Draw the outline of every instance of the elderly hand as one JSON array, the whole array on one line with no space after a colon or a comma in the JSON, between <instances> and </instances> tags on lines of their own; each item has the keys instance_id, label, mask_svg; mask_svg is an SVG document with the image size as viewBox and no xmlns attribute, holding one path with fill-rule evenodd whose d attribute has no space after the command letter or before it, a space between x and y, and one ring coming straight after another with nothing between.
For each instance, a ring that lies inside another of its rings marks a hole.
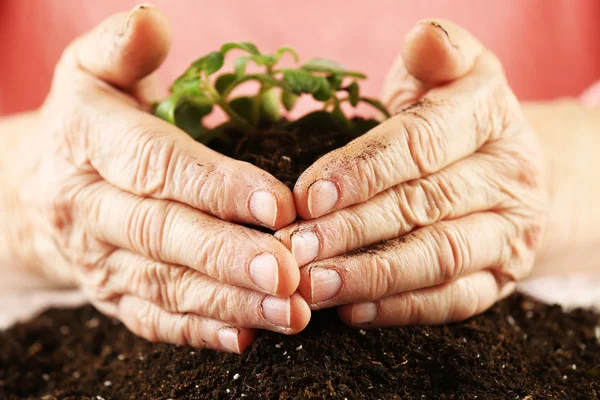
<instances>
[{"instance_id":1,"label":"elderly hand","mask_svg":"<svg viewBox=\"0 0 600 400\"><path fill-rule=\"evenodd\" d=\"M402 52L387 80L384 99L395 116L346 146L323 157L301 176L294 190L297 211L304 221L278 231L277 236L292 251L301 268L300 291L313 310L340 305L340 315L344 321L356 327L441 323L464 319L483 311L513 290L516 281L526 276L531 269L543 231L546 195L542 187L542 156L536 135L526 123L519 103L509 87L498 59L460 27L445 21L421 21L406 37Z\"/></svg>"},{"instance_id":2,"label":"elderly hand","mask_svg":"<svg viewBox=\"0 0 600 400\"><path fill-rule=\"evenodd\" d=\"M26 223L18 233L23 245L21 251L23 261L40 267L48 279L80 286L98 309L121 320L135 333L147 339L238 352L251 343L255 327L290 334L304 329L310 317L310 309L297 291L299 271L293 256L275 237L240 225L249 224L279 229L296 220L292 191L267 173L248 164L229 159L195 142L180 130L146 112L152 80L143 79L157 68L168 52L170 37L167 18L154 7L141 6L128 13L115 15L69 46L57 67L50 94L39 113L39 128L18 138L20 150L15 158L15 171L24 171L19 179L16 211Z\"/></svg>"}]
</instances>

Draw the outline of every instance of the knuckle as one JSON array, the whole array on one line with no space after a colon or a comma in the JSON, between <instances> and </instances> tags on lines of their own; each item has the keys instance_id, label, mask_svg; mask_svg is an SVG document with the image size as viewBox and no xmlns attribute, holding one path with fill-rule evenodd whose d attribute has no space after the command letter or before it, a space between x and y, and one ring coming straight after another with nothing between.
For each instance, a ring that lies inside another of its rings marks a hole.
<instances>
[{"instance_id":1,"label":"knuckle","mask_svg":"<svg viewBox=\"0 0 600 400\"><path fill-rule=\"evenodd\" d=\"M396 269L390 260L385 256L376 251L369 258L369 264L367 271L367 282L365 295L370 299L377 299L392 293L397 285L397 281L399 278Z\"/></svg>"},{"instance_id":2,"label":"knuckle","mask_svg":"<svg viewBox=\"0 0 600 400\"><path fill-rule=\"evenodd\" d=\"M135 138L135 157L134 170L132 177L131 186L136 193L149 196L163 197L167 189L166 186L170 179L171 175L179 160L180 155L174 142L164 135L158 132L153 128L141 125L138 125L131 128L125 135Z\"/></svg>"},{"instance_id":3,"label":"knuckle","mask_svg":"<svg viewBox=\"0 0 600 400\"><path fill-rule=\"evenodd\" d=\"M403 307L399 310L402 317L402 321L405 323L414 324L421 324L426 323L424 310L427 308L426 304L427 298L421 294L417 293L413 293L405 298L407 299L401 303Z\"/></svg>"},{"instance_id":4,"label":"knuckle","mask_svg":"<svg viewBox=\"0 0 600 400\"><path fill-rule=\"evenodd\" d=\"M318 224L317 226L321 233L321 235L327 242L322 245L325 247L340 247L335 243L326 243L329 242L338 242L342 237L345 242L346 251L354 248L354 244L359 243L364 243L368 233L366 218L361 217L350 211L346 212L333 213L331 222L322 228Z\"/></svg>"},{"instance_id":5,"label":"knuckle","mask_svg":"<svg viewBox=\"0 0 600 400\"><path fill-rule=\"evenodd\" d=\"M435 177L431 176L420 180L407 183L399 186L398 191L398 197L403 200L397 202L404 214L404 219L414 226L427 226L439 221L448 216L454 206L452 192L453 190L449 183L444 182L443 177Z\"/></svg>"},{"instance_id":6,"label":"knuckle","mask_svg":"<svg viewBox=\"0 0 600 400\"><path fill-rule=\"evenodd\" d=\"M434 272L440 274L436 281L445 282L453 280L462 275L470 262L470 253L467 241L459 229L451 228L448 224L441 222L432 229L431 234L434 245L432 249L436 254L439 266L439 270Z\"/></svg>"},{"instance_id":7,"label":"knuckle","mask_svg":"<svg viewBox=\"0 0 600 400\"><path fill-rule=\"evenodd\" d=\"M439 170L444 163L445 153L448 146L447 135L441 135L437 133L441 128L438 117L432 111L433 107L429 101L425 104L422 102L415 107L414 105L401 112L408 116L405 121L404 134L407 146L407 150L410 162L415 166L422 175L426 175Z\"/></svg>"},{"instance_id":8,"label":"knuckle","mask_svg":"<svg viewBox=\"0 0 600 400\"><path fill-rule=\"evenodd\" d=\"M199 258L197 262L201 269L208 275L222 282L239 282L240 265L247 265L248 260L242 259L240 249L240 243L244 243L248 238L246 233L241 230L235 229L229 229L225 228L211 234L204 235L202 242L199 247L203 250L199 254Z\"/></svg>"},{"instance_id":9,"label":"knuckle","mask_svg":"<svg viewBox=\"0 0 600 400\"><path fill-rule=\"evenodd\" d=\"M176 203L159 201L150 201L146 199L140 199L131 206L132 208L128 215L127 228L127 238L132 248L154 259L162 259L161 255L165 239L173 229L173 209Z\"/></svg>"},{"instance_id":10,"label":"knuckle","mask_svg":"<svg viewBox=\"0 0 600 400\"><path fill-rule=\"evenodd\" d=\"M134 330L138 332L147 340L151 342L156 342L160 341L161 337L159 330L160 316L158 312L158 308L154 307L149 303L144 303L136 308L134 311L135 315L134 326Z\"/></svg>"},{"instance_id":11,"label":"knuckle","mask_svg":"<svg viewBox=\"0 0 600 400\"><path fill-rule=\"evenodd\" d=\"M450 292L450 311L447 321L460 321L471 317L478 313L480 308L480 298L478 290L470 279L464 279L457 281L456 286Z\"/></svg>"},{"instance_id":12,"label":"knuckle","mask_svg":"<svg viewBox=\"0 0 600 400\"><path fill-rule=\"evenodd\" d=\"M237 161L234 169L221 165L210 163L199 166L195 163L190 163L197 166L201 169L195 172L196 176L191 180L191 184L194 185L191 189L196 197L202 202L199 205L202 210L207 211L214 215L218 216L225 220L233 219L236 215L235 208L231 206L235 199L236 191L229 191L230 188L239 188L238 184L242 184L245 180L243 176L239 175L239 171L245 171L255 167L250 164L245 162Z\"/></svg>"}]
</instances>

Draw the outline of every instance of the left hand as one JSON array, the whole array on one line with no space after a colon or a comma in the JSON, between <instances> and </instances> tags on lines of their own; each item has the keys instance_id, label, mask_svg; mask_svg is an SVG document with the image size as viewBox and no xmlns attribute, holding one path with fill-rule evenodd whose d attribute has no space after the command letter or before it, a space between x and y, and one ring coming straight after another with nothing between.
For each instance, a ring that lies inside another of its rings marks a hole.
<instances>
[{"instance_id":1,"label":"left hand","mask_svg":"<svg viewBox=\"0 0 600 400\"><path fill-rule=\"evenodd\" d=\"M515 283L530 273L543 232L547 196L542 186L542 154L536 135L526 122L519 103L508 85L499 60L468 33L448 21L421 21L406 37L402 53L388 77L383 98L395 116L349 144L321 158L299 178L294 191L298 214L306 220L281 230L276 235L294 254L302 269L299 289L313 310L340 305L340 315L345 322L357 327L441 323L465 319L483 311L515 289ZM383 241L379 246L365 247Z\"/></svg>"}]
</instances>

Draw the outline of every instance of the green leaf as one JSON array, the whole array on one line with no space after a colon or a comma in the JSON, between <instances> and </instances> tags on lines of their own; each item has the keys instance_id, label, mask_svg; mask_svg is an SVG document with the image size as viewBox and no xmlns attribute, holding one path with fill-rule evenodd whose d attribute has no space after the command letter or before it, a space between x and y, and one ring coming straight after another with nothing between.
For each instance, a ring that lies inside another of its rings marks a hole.
<instances>
[{"instance_id":1,"label":"green leaf","mask_svg":"<svg viewBox=\"0 0 600 400\"><path fill-rule=\"evenodd\" d=\"M262 55L256 55L252 56L252 60L258 65L263 65L272 66L279 60L273 55L269 54L266 54Z\"/></svg>"},{"instance_id":2,"label":"green leaf","mask_svg":"<svg viewBox=\"0 0 600 400\"><path fill-rule=\"evenodd\" d=\"M290 91L293 89L285 82L280 81L267 74L251 74L253 75L248 75L239 80L238 83L240 83L251 80L256 80L263 83L282 88L284 90Z\"/></svg>"},{"instance_id":3,"label":"green leaf","mask_svg":"<svg viewBox=\"0 0 600 400\"><path fill-rule=\"evenodd\" d=\"M224 62L224 56L222 52L214 51L192 63L192 67L205 72L208 76L217 71L223 66Z\"/></svg>"},{"instance_id":4,"label":"green leaf","mask_svg":"<svg viewBox=\"0 0 600 400\"><path fill-rule=\"evenodd\" d=\"M219 94L223 94L227 88L229 88L233 82L235 82L237 78L236 74L228 73L220 76L219 76L215 82L215 88Z\"/></svg>"},{"instance_id":5,"label":"green leaf","mask_svg":"<svg viewBox=\"0 0 600 400\"><path fill-rule=\"evenodd\" d=\"M385 117L386 118L390 118L391 116L389 112L385 106L379 101L374 99L366 98L361 97L359 100L368 104L369 104L381 112Z\"/></svg>"},{"instance_id":6,"label":"green leaf","mask_svg":"<svg viewBox=\"0 0 600 400\"><path fill-rule=\"evenodd\" d=\"M261 115L265 119L272 122L276 122L280 120L281 116L281 111L278 96L275 88L272 88L263 93L261 97L260 109Z\"/></svg>"},{"instance_id":7,"label":"green leaf","mask_svg":"<svg viewBox=\"0 0 600 400\"><path fill-rule=\"evenodd\" d=\"M260 53L257 47L253 43L249 42L231 42L222 45L220 51L223 55L227 54L230 50L239 49L247 52L254 55L259 55Z\"/></svg>"},{"instance_id":8,"label":"green leaf","mask_svg":"<svg viewBox=\"0 0 600 400\"><path fill-rule=\"evenodd\" d=\"M175 111L175 118L176 126L183 130L196 140L202 141L202 135L206 130L202 123L202 118L207 115L212 111L212 105L204 106L198 106L195 104L188 102L184 102L178 106Z\"/></svg>"},{"instance_id":9,"label":"green leaf","mask_svg":"<svg viewBox=\"0 0 600 400\"><path fill-rule=\"evenodd\" d=\"M313 94L317 92L321 87L321 81L319 78L324 79L321 77L314 76L307 71L301 70L297 70L287 69L289 70L284 70L283 77L284 82L288 84L293 92L297 94L306 93Z\"/></svg>"},{"instance_id":10,"label":"green leaf","mask_svg":"<svg viewBox=\"0 0 600 400\"><path fill-rule=\"evenodd\" d=\"M350 76L362 79L367 76L359 72L346 70L343 66L338 63L337 62L321 58L313 58L303 65L301 68L307 71L314 72L321 72L333 74L338 74L344 76Z\"/></svg>"},{"instance_id":11,"label":"green leaf","mask_svg":"<svg viewBox=\"0 0 600 400\"><path fill-rule=\"evenodd\" d=\"M319 76L320 77L315 77L319 79L320 85L319 89L314 93L313 92L313 97L318 101L326 101L330 99L334 94L334 92L330 87L329 81L324 78Z\"/></svg>"},{"instance_id":12,"label":"green leaf","mask_svg":"<svg viewBox=\"0 0 600 400\"><path fill-rule=\"evenodd\" d=\"M238 79L242 78L245 74L246 67L251 58L250 56L243 56L236 59L236 60L234 64L235 72L236 75Z\"/></svg>"},{"instance_id":13,"label":"green leaf","mask_svg":"<svg viewBox=\"0 0 600 400\"><path fill-rule=\"evenodd\" d=\"M158 117L172 124L175 124L175 110L179 104L180 94L175 93L159 103L154 110L154 114Z\"/></svg>"},{"instance_id":14,"label":"green leaf","mask_svg":"<svg viewBox=\"0 0 600 400\"><path fill-rule=\"evenodd\" d=\"M247 121L253 121L253 108L254 102L252 97L239 97L234 99L229 102L229 106L233 109L233 111L239 115Z\"/></svg>"},{"instance_id":15,"label":"green leaf","mask_svg":"<svg viewBox=\"0 0 600 400\"><path fill-rule=\"evenodd\" d=\"M349 95L349 101L352 106L356 107L358 103L359 99L359 87L357 83L358 82L352 82L346 89Z\"/></svg>"},{"instance_id":16,"label":"green leaf","mask_svg":"<svg viewBox=\"0 0 600 400\"><path fill-rule=\"evenodd\" d=\"M287 53L291 54L295 62L298 63L299 61L299 56L296 51L293 48L286 46L278 49L276 53L277 57L277 60L281 59L282 56L286 53Z\"/></svg>"},{"instance_id":17,"label":"green leaf","mask_svg":"<svg viewBox=\"0 0 600 400\"><path fill-rule=\"evenodd\" d=\"M327 79L329 83L331 88L336 91L339 90L343 80L343 76L338 74L331 74L333 75L329 75L326 79Z\"/></svg>"},{"instance_id":18,"label":"green leaf","mask_svg":"<svg viewBox=\"0 0 600 400\"><path fill-rule=\"evenodd\" d=\"M298 96L289 91L283 90L281 94L281 101L284 106L288 111L292 110L298 98Z\"/></svg>"}]
</instances>

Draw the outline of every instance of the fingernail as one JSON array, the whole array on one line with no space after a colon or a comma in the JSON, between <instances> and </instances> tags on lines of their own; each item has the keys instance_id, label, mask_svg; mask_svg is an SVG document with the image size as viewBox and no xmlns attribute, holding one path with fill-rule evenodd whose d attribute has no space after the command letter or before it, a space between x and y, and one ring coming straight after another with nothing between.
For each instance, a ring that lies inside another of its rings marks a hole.
<instances>
[{"instance_id":1,"label":"fingernail","mask_svg":"<svg viewBox=\"0 0 600 400\"><path fill-rule=\"evenodd\" d=\"M332 298L340 292L342 285L342 281L340 276L336 270L316 267L310 270L311 290L312 303L315 304Z\"/></svg>"},{"instance_id":2,"label":"fingernail","mask_svg":"<svg viewBox=\"0 0 600 400\"><path fill-rule=\"evenodd\" d=\"M138 11L144 9L153 8L155 7L151 4L143 3L145 4L140 4L131 9L127 17L125 25L126 29L128 28L131 21L133 17Z\"/></svg>"},{"instance_id":3,"label":"fingernail","mask_svg":"<svg viewBox=\"0 0 600 400\"><path fill-rule=\"evenodd\" d=\"M276 258L270 253L262 253L251 260L249 269L251 278L254 283L261 288L270 293L276 293L278 285L278 263Z\"/></svg>"},{"instance_id":4,"label":"fingernail","mask_svg":"<svg viewBox=\"0 0 600 400\"><path fill-rule=\"evenodd\" d=\"M312 184L309 189L308 200L308 205L311 216L316 217L320 216L330 211L337 203L339 196L338 188L333 182L326 180L318 180Z\"/></svg>"},{"instance_id":5,"label":"fingernail","mask_svg":"<svg viewBox=\"0 0 600 400\"><path fill-rule=\"evenodd\" d=\"M453 42L448 31L438 22L434 20L422 20L417 23L423 25L428 25L432 26L442 32L450 44L451 46L456 47L456 46Z\"/></svg>"},{"instance_id":6,"label":"fingernail","mask_svg":"<svg viewBox=\"0 0 600 400\"><path fill-rule=\"evenodd\" d=\"M290 326L290 304L289 299L278 298L271 296L267 296L262 303L262 312L265 319L271 323L277 326L286 327L286 328Z\"/></svg>"},{"instance_id":7,"label":"fingernail","mask_svg":"<svg viewBox=\"0 0 600 400\"><path fill-rule=\"evenodd\" d=\"M362 324L369 323L373 322L376 318L378 313L378 308L376 304L372 302L367 302L361 303L354 304L352 309L351 316L351 324Z\"/></svg>"},{"instance_id":8,"label":"fingernail","mask_svg":"<svg viewBox=\"0 0 600 400\"><path fill-rule=\"evenodd\" d=\"M239 330L234 328L228 327L223 327L218 332L218 339L220 344L225 350L236 353L240 353L238 338Z\"/></svg>"},{"instance_id":9,"label":"fingernail","mask_svg":"<svg viewBox=\"0 0 600 400\"><path fill-rule=\"evenodd\" d=\"M256 191L251 196L249 203L249 209L252 216L261 223L270 227L274 227L277 217L277 204L275 196L269 192L265 191Z\"/></svg>"},{"instance_id":10,"label":"fingernail","mask_svg":"<svg viewBox=\"0 0 600 400\"><path fill-rule=\"evenodd\" d=\"M301 231L292 234L291 242L292 244L292 253L297 261L298 266L302 266L316 259L318 255L320 244L317 235L311 231Z\"/></svg>"}]
</instances>

